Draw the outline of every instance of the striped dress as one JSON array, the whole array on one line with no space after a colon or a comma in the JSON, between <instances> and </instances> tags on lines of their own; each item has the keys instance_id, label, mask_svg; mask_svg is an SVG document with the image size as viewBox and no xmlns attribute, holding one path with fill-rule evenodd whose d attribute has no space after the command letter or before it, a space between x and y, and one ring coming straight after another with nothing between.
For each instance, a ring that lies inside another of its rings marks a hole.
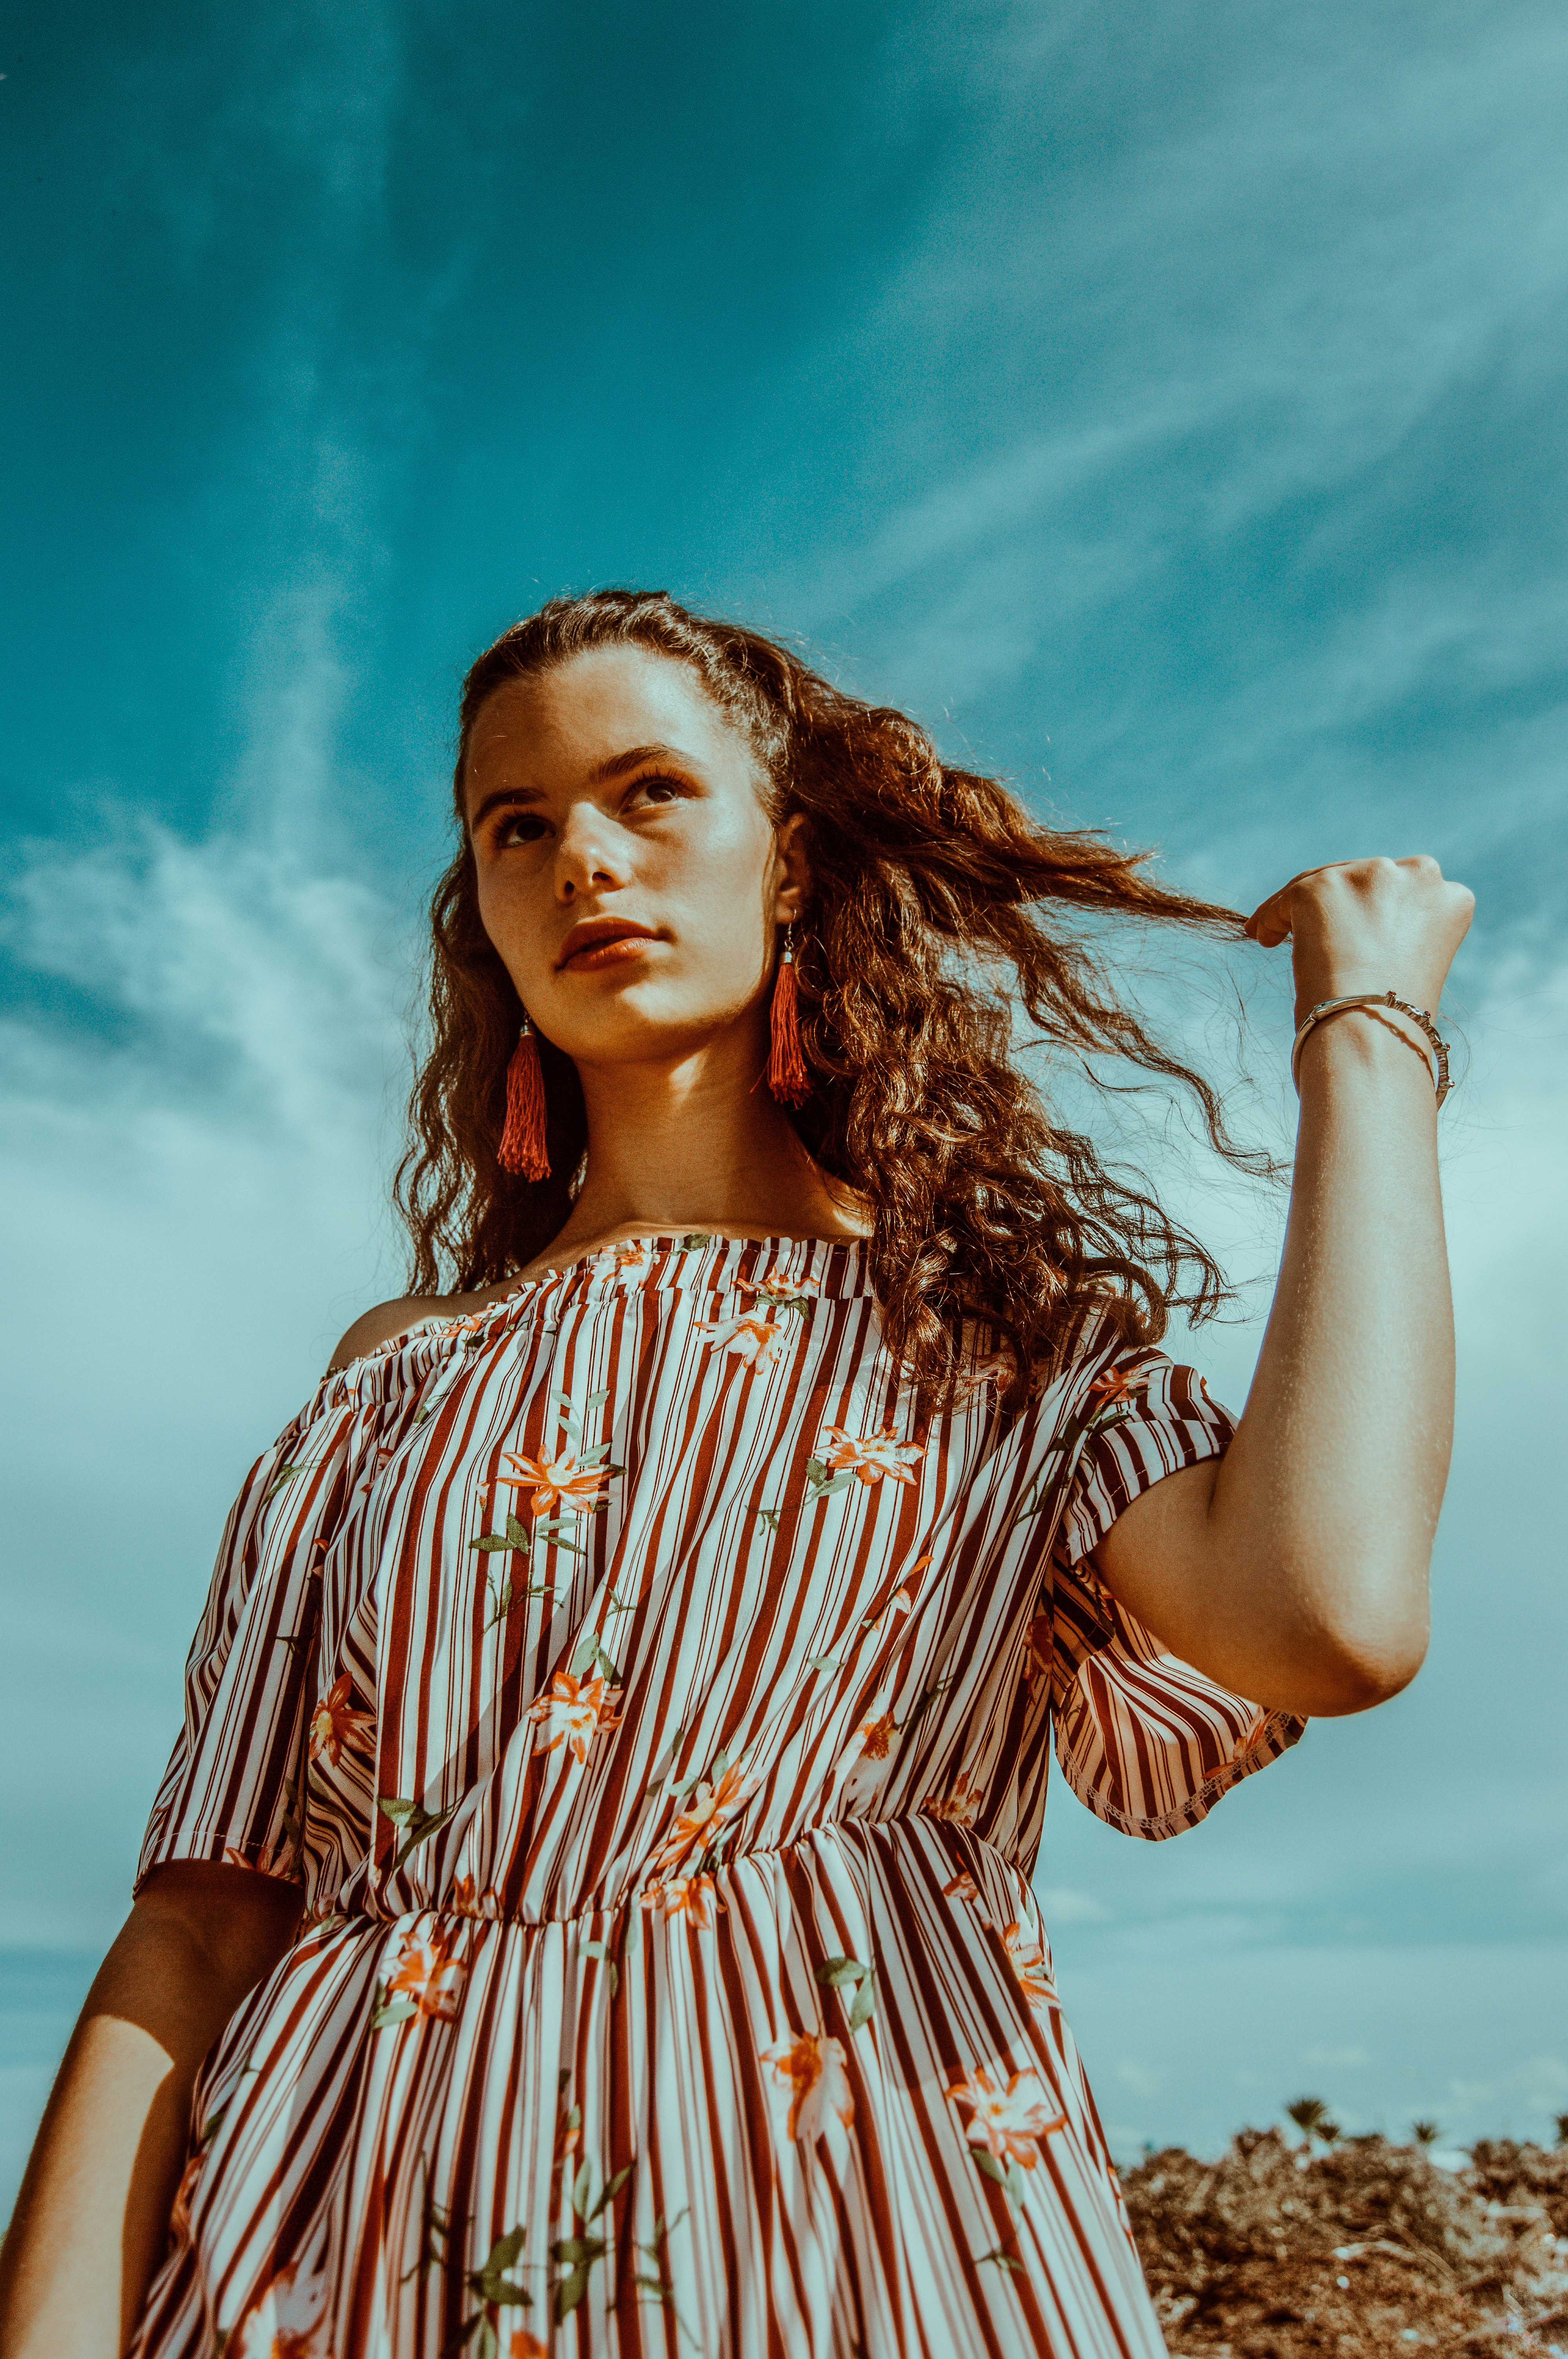
<instances>
[{"instance_id":1,"label":"striped dress","mask_svg":"<svg viewBox=\"0 0 1568 2359\"><path fill-rule=\"evenodd\" d=\"M1088 1322L1065 1375L1023 1412L1005 1410L980 1337L951 1397L923 1424L888 1357L860 1244L685 1238L637 1241L526 1284L475 1318L430 1321L335 1375L252 1472L231 1516L189 1663L185 1715L140 1863L227 1862L303 1885L305 1930L232 2018L200 2072L168 2246L132 2346L138 2359L539 2359L544 2353L860 2359L1162 2353L1108 2151L1061 2009L1032 1890L1051 1745L1079 1798L1115 1827L1157 1839L1195 1824L1228 1787L1293 1743L1302 1723L1234 1698L1170 1657L1095 1581L1087 1555L1141 1488L1224 1450L1231 1428L1195 1375Z\"/></svg>"}]
</instances>

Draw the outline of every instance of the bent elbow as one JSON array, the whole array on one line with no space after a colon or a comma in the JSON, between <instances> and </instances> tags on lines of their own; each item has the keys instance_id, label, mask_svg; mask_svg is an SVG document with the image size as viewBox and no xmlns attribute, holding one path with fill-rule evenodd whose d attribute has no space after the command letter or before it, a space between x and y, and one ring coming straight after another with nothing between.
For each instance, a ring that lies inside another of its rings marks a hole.
<instances>
[{"instance_id":1,"label":"bent elbow","mask_svg":"<svg viewBox=\"0 0 1568 2359\"><path fill-rule=\"evenodd\" d=\"M1350 1716L1390 1701L1411 1682L1422 1667L1427 1650L1428 1634L1424 1625L1408 1629L1335 1634L1313 1669L1312 1685L1321 1691L1310 1715L1316 1717Z\"/></svg>"}]
</instances>

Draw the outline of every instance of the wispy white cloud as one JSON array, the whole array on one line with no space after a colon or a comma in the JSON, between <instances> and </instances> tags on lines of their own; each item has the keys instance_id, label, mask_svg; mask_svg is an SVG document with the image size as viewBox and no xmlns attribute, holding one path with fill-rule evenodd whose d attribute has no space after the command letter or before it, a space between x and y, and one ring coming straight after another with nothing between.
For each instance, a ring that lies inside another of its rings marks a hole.
<instances>
[{"instance_id":1,"label":"wispy white cloud","mask_svg":"<svg viewBox=\"0 0 1568 2359\"><path fill-rule=\"evenodd\" d=\"M33 844L16 882L8 947L22 969L92 995L99 1031L14 1016L0 1032L0 1161L16 1235L28 1244L13 1268L14 1335L3 1376L10 1455L6 1656L0 1680L11 1789L27 1835L7 1879L10 1936L35 1941L93 1940L113 1921L147 1799L177 1719L179 1666L226 1504L246 1462L307 1395L338 1332L370 1298L397 1290L381 1169L404 1072L405 947L387 905L359 879L309 870L288 853L225 837L193 845L143 823L83 852L58 843ZM91 1745L65 1742L66 1725L93 1731Z\"/></svg>"}]
</instances>

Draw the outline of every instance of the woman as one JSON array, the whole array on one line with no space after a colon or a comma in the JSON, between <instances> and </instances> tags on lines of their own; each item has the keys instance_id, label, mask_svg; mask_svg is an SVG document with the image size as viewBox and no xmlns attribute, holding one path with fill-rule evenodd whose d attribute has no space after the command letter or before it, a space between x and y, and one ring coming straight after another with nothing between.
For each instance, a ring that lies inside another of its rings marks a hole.
<instances>
[{"instance_id":1,"label":"woman","mask_svg":"<svg viewBox=\"0 0 1568 2359\"><path fill-rule=\"evenodd\" d=\"M1296 877L1247 922L1260 944L1292 943L1299 1014L1347 999L1298 1038L1301 1131L1282 1276L1240 1423L1153 1348L1172 1303L1212 1303L1218 1274L1152 1201L1119 1187L1008 1060L1011 1006L1066 1051L1117 1053L1206 1093L1110 996L1064 919L1083 910L1228 929L1228 915L1162 891L1095 838L1045 833L992 782L945 767L914 723L841 696L770 642L629 592L555 603L498 641L468 679L456 772L460 849L435 900L434 1027L403 1184L419 1291L351 1328L313 1401L254 1469L232 1514L189 1666L186 1723L151 1820L134 1911L94 1985L43 2126L7 2256L5 2354L300 2359L581 2352L1156 2354L1162 2348L1028 1886L1041 1830L1049 1728L1068 1783L1111 1824L1156 1839L1181 1830L1321 1715L1363 1710L1408 1682L1424 1650L1426 1569L1449 1449L1452 1353L1427 1028L1472 904L1429 860L1358 862Z\"/></svg>"}]
</instances>

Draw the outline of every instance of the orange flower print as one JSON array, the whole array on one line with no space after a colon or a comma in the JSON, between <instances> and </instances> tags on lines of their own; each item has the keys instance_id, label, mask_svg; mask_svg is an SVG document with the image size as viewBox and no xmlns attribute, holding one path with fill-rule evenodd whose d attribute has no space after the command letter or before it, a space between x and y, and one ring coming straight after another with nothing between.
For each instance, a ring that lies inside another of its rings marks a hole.
<instances>
[{"instance_id":1,"label":"orange flower print","mask_svg":"<svg viewBox=\"0 0 1568 2359\"><path fill-rule=\"evenodd\" d=\"M759 2060L772 2068L778 2083L791 2092L785 2133L793 2139L814 2139L825 2130L828 2114L835 2115L846 2129L853 2122L854 2105L845 2069L845 2051L837 2038L803 2033L776 2041L760 2052Z\"/></svg>"},{"instance_id":2,"label":"orange flower print","mask_svg":"<svg viewBox=\"0 0 1568 2359\"><path fill-rule=\"evenodd\" d=\"M916 1481L913 1469L925 1455L925 1445L897 1442L894 1428L890 1425L872 1436L854 1437L843 1429L830 1426L825 1429L826 1439L834 1445L825 1455L831 1473L851 1470L858 1480L871 1488L885 1477L911 1485Z\"/></svg>"},{"instance_id":3,"label":"orange flower print","mask_svg":"<svg viewBox=\"0 0 1568 2359\"><path fill-rule=\"evenodd\" d=\"M650 1265L650 1254L646 1240L638 1238L623 1242L614 1250L614 1265L619 1269L644 1269Z\"/></svg>"},{"instance_id":4,"label":"orange flower print","mask_svg":"<svg viewBox=\"0 0 1568 2359\"><path fill-rule=\"evenodd\" d=\"M526 2329L519 2328L513 2332L508 2347L508 2359L548 2359L546 2344Z\"/></svg>"},{"instance_id":5,"label":"orange flower print","mask_svg":"<svg viewBox=\"0 0 1568 2359\"><path fill-rule=\"evenodd\" d=\"M1013 1381L1017 1372L1015 1363L1004 1353L994 1353L977 1358L960 1378L958 1395L960 1402L974 1399L989 1386L999 1393Z\"/></svg>"},{"instance_id":6,"label":"orange flower print","mask_svg":"<svg viewBox=\"0 0 1568 2359\"><path fill-rule=\"evenodd\" d=\"M1050 1964L1042 1942L1016 1921L996 1930L1031 2008L1048 2011L1055 1998L1050 1977Z\"/></svg>"},{"instance_id":7,"label":"orange flower print","mask_svg":"<svg viewBox=\"0 0 1568 2359\"><path fill-rule=\"evenodd\" d=\"M225 2348L241 2359L332 2359L327 2314L330 2281L324 2272L301 2278L297 2263L273 2278Z\"/></svg>"},{"instance_id":8,"label":"orange flower print","mask_svg":"<svg viewBox=\"0 0 1568 2359\"><path fill-rule=\"evenodd\" d=\"M1043 2085L1033 2067L1011 2073L1004 2092L997 2087L984 2069L977 2069L968 2080L953 2083L946 2092L949 2101L972 2114L965 2133L971 2147L986 2147L996 2160L1005 2166L1011 2160L1033 2171L1039 2160L1038 2139L1065 2126L1066 2115L1050 2116Z\"/></svg>"},{"instance_id":9,"label":"orange flower print","mask_svg":"<svg viewBox=\"0 0 1568 2359\"><path fill-rule=\"evenodd\" d=\"M313 1761L326 1756L335 1769L340 1764L344 1747L369 1751L374 1726L374 1714L354 1708L350 1674L341 1674L317 1705L309 1724L308 1753Z\"/></svg>"},{"instance_id":10,"label":"orange flower print","mask_svg":"<svg viewBox=\"0 0 1568 2359\"><path fill-rule=\"evenodd\" d=\"M714 1322L697 1322L697 1332L710 1338L709 1350L736 1353L745 1363L757 1370L767 1366L782 1356L784 1349L780 1324L760 1315L738 1316Z\"/></svg>"},{"instance_id":11,"label":"orange flower print","mask_svg":"<svg viewBox=\"0 0 1568 2359\"><path fill-rule=\"evenodd\" d=\"M968 1870L959 1872L943 1886L944 1897L969 1903L978 1903L980 1896L973 1876Z\"/></svg>"},{"instance_id":12,"label":"orange flower print","mask_svg":"<svg viewBox=\"0 0 1568 2359\"><path fill-rule=\"evenodd\" d=\"M885 1759L890 1754L899 1727L891 1712L885 1712L862 1723L857 1733L860 1739L860 1757L868 1759Z\"/></svg>"},{"instance_id":13,"label":"orange flower print","mask_svg":"<svg viewBox=\"0 0 1568 2359\"><path fill-rule=\"evenodd\" d=\"M222 1864L290 1881L290 1854L287 1844L271 1844L259 1849L254 1858L248 1857L234 1846L225 1846Z\"/></svg>"},{"instance_id":14,"label":"orange flower print","mask_svg":"<svg viewBox=\"0 0 1568 2359\"><path fill-rule=\"evenodd\" d=\"M945 1796L928 1796L920 1806L922 1811L934 1818L965 1827L973 1826L984 1798L983 1788L979 1780L961 1771L949 1793Z\"/></svg>"},{"instance_id":15,"label":"orange flower print","mask_svg":"<svg viewBox=\"0 0 1568 2359\"><path fill-rule=\"evenodd\" d=\"M405 1998L414 2002L421 2017L454 2020L458 2012L460 1987L468 1972L467 1965L449 1954L452 1936L435 1935L428 1940L414 1935L405 1937L395 1972L386 1983L386 2003Z\"/></svg>"},{"instance_id":16,"label":"orange flower print","mask_svg":"<svg viewBox=\"0 0 1568 2359\"><path fill-rule=\"evenodd\" d=\"M468 1873L455 1879L450 1888L446 1906L455 1914L475 1918L494 1917L498 1912L497 1897L492 1887L479 1888L474 1875Z\"/></svg>"},{"instance_id":17,"label":"orange flower print","mask_svg":"<svg viewBox=\"0 0 1568 2359\"><path fill-rule=\"evenodd\" d=\"M1104 1370L1094 1378L1087 1388L1087 1397L1101 1408L1132 1404L1135 1398L1134 1389L1121 1371L1112 1367Z\"/></svg>"},{"instance_id":18,"label":"orange flower print","mask_svg":"<svg viewBox=\"0 0 1568 2359\"><path fill-rule=\"evenodd\" d=\"M875 1798L888 1776L900 1728L891 1711L872 1711L851 1734L848 1752L853 1766L844 1789L843 1804L852 1813L867 1808Z\"/></svg>"},{"instance_id":19,"label":"orange flower print","mask_svg":"<svg viewBox=\"0 0 1568 2359\"><path fill-rule=\"evenodd\" d=\"M1264 1708L1257 1708L1252 1722L1231 1756L1232 1762L1240 1762L1261 1741L1268 1732L1270 1715Z\"/></svg>"},{"instance_id":20,"label":"orange flower print","mask_svg":"<svg viewBox=\"0 0 1568 2359\"><path fill-rule=\"evenodd\" d=\"M800 1309L821 1299L819 1288L775 1276L761 1282L739 1281L740 1289L762 1297L775 1307Z\"/></svg>"},{"instance_id":21,"label":"orange flower print","mask_svg":"<svg viewBox=\"0 0 1568 2359\"><path fill-rule=\"evenodd\" d=\"M602 1674L578 1677L567 1670L555 1673L548 1693L528 1708L524 1717L537 1726L536 1749L546 1752L564 1746L567 1754L579 1765L586 1763L594 1738L617 1727L618 1717L611 1709L621 1691L608 1688Z\"/></svg>"},{"instance_id":22,"label":"orange flower print","mask_svg":"<svg viewBox=\"0 0 1568 2359\"><path fill-rule=\"evenodd\" d=\"M506 1462L518 1470L516 1473L495 1477L495 1487L533 1488L528 1508L535 1516L546 1514L559 1502L562 1506L580 1515L589 1514L600 1502L598 1495L611 1478L612 1470L607 1466L582 1468L573 1447L563 1447L555 1457L542 1457L537 1461L518 1453L502 1452Z\"/></svg>"},{"instance_id":23,"label":"orange flower print","mask_svg":"<svg viewBox=\"0 0 1568 2359\"><path fill-rule=\"evenodd\" d=\"M679 1866L697 1845L708 1847L741 1806L751 1788L738 1763L729 1766L715 1783L699 1782L688 1805L678 1813L674 1827L652 1864L656 1879L664 1871Z\"/></svg>"},{"instance_id":24,"label":"orange flower print","mask_svg":"<svg viewBox=\"0 0 1568 2359\"><path fill-rule=\"evenodd\" d=\"M689 1876L670 1878L660 1884L650 1885L641 1896L641 1906L658 1909L666 1920L682 1914L689 1924L702 1930L712 1930L714 1909L725 1906L718 1899L713 1875L704 1873Z\"/></svg>"}]
</instances>

